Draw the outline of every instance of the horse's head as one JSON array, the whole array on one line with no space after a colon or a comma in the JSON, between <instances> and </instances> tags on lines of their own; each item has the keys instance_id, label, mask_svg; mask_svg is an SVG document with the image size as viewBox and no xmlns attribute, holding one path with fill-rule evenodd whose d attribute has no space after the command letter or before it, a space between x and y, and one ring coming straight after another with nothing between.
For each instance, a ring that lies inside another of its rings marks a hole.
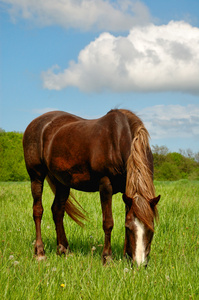
<instances>
[{"instance_id":1,"label":"horse's head","mask_svg":"<svg viewBox=\"0 0 199 300\"><path fill-rule=\"evenodd\" d=\"M159 196L149 201L142 197L138 195L133 198L127 197L124 193L123 198L126 205L126 219L125 221L126 233L124 250L124 254L128 254L132 259L132 261L137 263L138 267L142 264L147 265L149 253L150 253L151 244L154 232L154 219L157 215L157 211L156 206L161 196Z\"/></svg>"}]
</instances>

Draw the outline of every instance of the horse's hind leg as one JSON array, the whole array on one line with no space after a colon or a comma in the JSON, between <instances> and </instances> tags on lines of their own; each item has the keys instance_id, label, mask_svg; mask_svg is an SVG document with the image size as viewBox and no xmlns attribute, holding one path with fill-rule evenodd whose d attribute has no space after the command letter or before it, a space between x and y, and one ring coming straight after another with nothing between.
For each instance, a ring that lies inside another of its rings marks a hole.
<instances>
[{"instance_id":1,"label":"horse's hind leg","mask_svg":"<svg viewBox=\"0 0 199 300\"><path fill-rule=\"evenodd\" d=\"M35 252L36 257L37 255L38 260L43 259L45 258L44 247L44 245L41 236L41 221L43 213L42 198L43 185L43 181L41 181L37 179L38 180L32 180L31 183L31 187L33 199L34 199L33 204L33 216L35 224L36 232Z\"/></svg>"},{"instance_id":2,"label":"horse's hind leg","mask_svg":"<svg viewBox=\"0 0 199 300\"><path fill-rule=\"evenodd\" d=\"M103 218L103 228L105 235L105 240L103 252L102 256L103 260L103 264L105 264L111 257L112 252L111 249L111 234L113 227L114 224L112 214L112 186L110 181L108 177L105 177L101 179L99 188L101 201L102 210Z\"/></svg>"},{"instance_id":3,"label":"horse's hind leg","mask_svg":"<svg viewBox=\"0 0 199 300\"><path fill-rule=\"evenodd\" d=\"M58 255L65 254L69 251L69 246L65 233L63 222L65 207L66 202L69 196L70 189L60 184L57 184L56 187L55 198L52 207L53 219L55 224L57 236L57 251Z\"/></svg>"}]
</instances>

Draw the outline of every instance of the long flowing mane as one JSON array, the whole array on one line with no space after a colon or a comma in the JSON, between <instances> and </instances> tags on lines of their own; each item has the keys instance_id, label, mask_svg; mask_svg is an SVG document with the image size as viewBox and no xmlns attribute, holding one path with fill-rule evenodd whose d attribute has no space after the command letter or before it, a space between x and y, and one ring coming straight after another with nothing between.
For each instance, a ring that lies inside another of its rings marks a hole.
<instances>
[{"instance_id":1,"label":"long flowing mane","mask_svg":"<svg viewBox=\"0 0 199 300\"><path fill-rule=\"evenodd\" d=\"M155 191L153 183L153 177L152 156L149 144L149 134L143 123L140 118L131 112L127 110L119 110L126 115L128 119L131 130L132 136L131 152L127 162L127 168L126 191L126 195L131 198L133 198L139 195L149 201L155 197Z\"/></svg>"}]
</instances>

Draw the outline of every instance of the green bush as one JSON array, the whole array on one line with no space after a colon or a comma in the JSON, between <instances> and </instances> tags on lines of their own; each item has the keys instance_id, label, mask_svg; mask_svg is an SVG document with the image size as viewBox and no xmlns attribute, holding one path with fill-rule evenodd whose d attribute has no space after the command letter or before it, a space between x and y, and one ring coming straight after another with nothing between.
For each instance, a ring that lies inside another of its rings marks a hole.
<instances>
[{"instance_id":1,"label":"green bush","mask_svg":"<svg viewBox=\"0 0 199 300\"><path fill-rule=\"evenodd\" d=\"M29 179L25 166L22 143L23 134L22 133L12 132L0 132L0 181L24 181Z\"/></svg>"},{"instance_id":2,"label":"green bush","mask_svg":"<svg viewBox=\"0 0 199 300\"><path fill-rule=\"evenodd\" d=\"M157 180L168 180L172 181L177 180L184 179L199 180L199 162L193 157L187 157L179 153L173 152L172 154L165 150L165 149L169 150L164 146L160 147L156 146L154 148L153 146L154 168L154 178ZM197 153L196 156L198 155Z\"/></svg>"},{"instance_id":3,"label":"green bush","mask_svg":"<svg viewBox=\"0 0 199 300\"><path fill-rule=\"evenodd\" d=\"M172 164L168 162L163 162L161 166L159 167L158 172L156 176L157 178L158 176L158 180L169 180L173 181L177 180L182 177L181 176L180 171L177 166Z\"/></svg>"}]
</instances>

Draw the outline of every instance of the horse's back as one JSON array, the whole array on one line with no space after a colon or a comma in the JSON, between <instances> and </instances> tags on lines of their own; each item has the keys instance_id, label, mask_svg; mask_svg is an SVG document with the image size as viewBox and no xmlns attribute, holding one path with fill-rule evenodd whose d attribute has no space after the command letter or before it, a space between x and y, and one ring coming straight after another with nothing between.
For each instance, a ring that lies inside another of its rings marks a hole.
<instances>
[{"instance_id":1,"label":"horse's back","mask_svg":"<svg viewBox=\"0 0 199 300\"><path fill-rule=\"evenodd\" d=\"M49 124L53 124L52 128L55 130L60 128L60 126L61 126L67 122L72 122L81 119L81 118L63 111L51 111L53 112L48 112L34 119L27 127L25 131L24 136L25 141L29 139L36 139L40 138L41 135L45 128L46 127L51 125Z\"/></svg>"},{"instance_id":2,"label":"horse's back","mask_svg":"<svg viewBox=\"0 0 199 300\"><path fill-rule=\"evenodd\" d=\"M81 118L68 113L61 111L53 111L44 114L34 119L27 127L24 133L23 137L24 159L25 157L26 166L28 171L36 166L41 165L41 161L43 156L43 152L44 136L46 130L49 132L46 136L47 139L50 140L57 130L67 122L73 122Z\"/></svg>"}]
</instances>

